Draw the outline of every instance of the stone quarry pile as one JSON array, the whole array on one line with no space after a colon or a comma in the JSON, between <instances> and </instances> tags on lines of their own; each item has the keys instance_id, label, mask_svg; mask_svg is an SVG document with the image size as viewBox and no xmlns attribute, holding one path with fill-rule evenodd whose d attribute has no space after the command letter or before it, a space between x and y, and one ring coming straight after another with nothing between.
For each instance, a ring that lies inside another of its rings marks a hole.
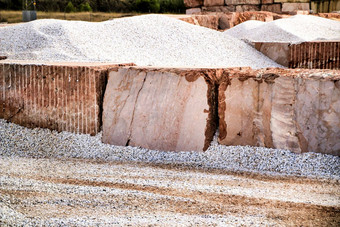
<instances>
[{"instance_id":1,"label":"stone quarry pile","mask_svg":"<svg viewBox=\"0 0 340 227\"><path fill-rule=\"evenodd\" d=\"M179 20L160 15L145 15L135 17L116 19L100 23L73 21L51 20L39 20L14 26L0 28L0 55L5 55L10 59L27 60L64 61L105 62L132 62L140 66L202 67L234 67L249 66L254 68L275 67L280 66L242 41L213 30L189 24Z\"/></svg>"},{"instance_id":2,"label":"stone quarry pile","mask_svg":"<svg viewBox=\"0 0 340 227\"><path fill-rule=\"evenodd\" d=\"M242 172L259 173L267 175L286 176L306 176L311 178L332 179L339 180L340 172L340 157L324 154L310 152L301 154L296 154L287 150L245 146L226 146L217 144L217 134L206 152L191 151L181 152L162 151L145 149L140 147L122 146L117 146L105 144L101 142L102 133L95 136L91 136L84 134L77 135L73 133L52 131L48 129L30 129L22 127L12 123L8 123L4 120L0 119L0 156L22 157L45 158L80 158L111 161L136 162L157 164L178 165L196 168L204 168L225 170L235 172Z\"/></svg>"},{"instance_id":3,"label":"stone quarry pile","mask_svg":"<svg viewBox=\"0 0 340 227\"><path fill-rule=\"evenodd\" d=\"M264 22L246 21L224 32L224 34L232 36L241 39L256 42L288 42L295 43L307 41L320 40L340 40L340 22L315 16L307 15L297 15L288 18L280 19L269 22Z\"/></svg>"}]
</instances>

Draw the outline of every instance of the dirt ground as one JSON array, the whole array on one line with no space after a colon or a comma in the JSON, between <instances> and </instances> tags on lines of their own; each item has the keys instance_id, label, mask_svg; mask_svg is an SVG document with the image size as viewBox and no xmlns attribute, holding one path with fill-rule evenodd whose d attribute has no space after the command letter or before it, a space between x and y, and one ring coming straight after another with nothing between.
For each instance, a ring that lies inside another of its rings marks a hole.
<instances>
[{"instance_id":1,"label":"dirt ground","mask_svg":"<svg viewBox=\"0 0 340 227\"><path fill-rule=\"evenodd\" d=\"M276 226L340 226L340 192L339 182L332 180L322 180L302 178L274 177L245 174L233 174L224 172L165 166L155 166L143 164L104 162L99 162L80 159L40 159L9 157L0 157L0 220L0 225L20 225L24 223L32 223L44 225L90 225L122 225L145 226L151 225L174 226L187 226L191 225L200 226L209 225L220 226L224 225L243 226L261 225Z\"/></svg>"}]
</instances>

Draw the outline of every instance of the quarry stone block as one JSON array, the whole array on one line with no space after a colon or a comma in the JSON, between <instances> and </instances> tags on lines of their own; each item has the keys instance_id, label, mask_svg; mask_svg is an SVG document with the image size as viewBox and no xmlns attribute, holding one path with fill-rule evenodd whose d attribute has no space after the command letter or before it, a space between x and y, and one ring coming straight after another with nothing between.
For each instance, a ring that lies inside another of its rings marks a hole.
<instances>
[{"instance_id":1,"label":"quarry stone block","mask_svg":"<svg viewBox=\"0 0 340 227\"><path fill-rule=\"evenodd\" d=\"M290 150L297 153L308 152L315 152L340 155L340 85L340 71L332 70L282 69L264 69L260 70L242 69L229 69L227 77L219 81L219 105L218 109L219 117L219 143L226 145L243 145L260 146Z\"/></svg>"},{"instance_id":2,"label":"quarry stone block","mask_svg":"<svg viewBox=\"0 0 340 227\"><path fill-rule=\"evenodd\" d=\"M260 6L258 5L237 5L236 8L236 12L240 12L253 11L258 11L260 10Z\"/></svg>"},{"instance_id":3,"label":"quarry stone block","mask_svg":"<svg viewBox=\"0 0 340 227\"><path fill-rule=\"evenodd\" d=\"M272 4L268 5L262 5L261 7L261 11L267 11L275 13L280 13L282 12L281 8L281 4Z\"/></svg>"},{"instance_id":4,"label":"quarry stone block","mask_svg":"<svg viewBox=\"0 0 340 227\"><path fill-rule=\"evenodd\" d=\"M304 42L295 44L291 44L286 42L255 42L254 47L268 57L278 63L286 67L293 68L326 69L340 69L340 41L311 41L309 42Z\"/></svg>"},{"instance_id":5,"label":"quarry stone block","mask_svg":"<svg viewBox=\"0 0 340 227\"><path fill-rule=\"evenodd\" d=\"M199 13L202 11L201 8L189 8L191 9L186 9L186 15L190 15L194 14Z\"/></svg>"},{"instance_id":6,"label":"quarry stone block","mask_svg":"<svg viewBox=\"0 0 340 227\"><path fill-rule=\"evenodd\" d=\"M77 133L85 133L94 135L99 132L101 124L101 106L107 74L107 69L116 66L110 65L81 64L61 63L50 64L44 63L14 62L7 60L0 63L0 117L8 121L24 126L32 128L36 127L47 128L60 131L67 131Z\"/></svg>"},{"instance_id":7,"label":"quarry stone block","mask_svg":"<svg viewBox=\"0 0 340 227\"><path fill-rule=\"evenodd\" d=\"M234 5L247 4L251 5L252 4L260 4L261 2L261 0L225 0L225 4L228 5Z\"/></svg>"},{"instance_id":8,"label":"quarry stone block","mask_svg":"<svg viewBox=\"0 0 340 227\"><path fill-rule=\"evenodd\" d=\"M310 6L309 3L283 3L282 6L282 12L287 13L294 12L300 10L304 10L302 11L306 10L308 11L310 10Z\"/></svg>"},{"instance_id":9,"label":"quarry stone block","mask_svg":"<svg viewBox=\"0 0 340 227\"><path fill-rule=\"evenodd\" d=\"M274 0L261 0L261 4L273 4Z\"/></svg>"},{"instance_id":10,"label":"quarry stone block","mask_svg":"<svg viewBox=\"0 0 340 227\"><path fill-rule=\"evenodd\" d=\"M217 112L216 111L216 97L215 84L212 79L215 71L207 69L167 69L126 67L110 72L104 99L103 111L103 142L116 145L123 145L140 146L144 148L161 150L178 151L202 151L207 149L215 133Z\"/></svg>"},{"instance_id":11,"label":"quarry stone block","mask_svg":"<svg viewBox=\"0 0 340 227\"><path fill-rule=\"evenodd\" d=\"M223 6L224 4L224 0L204 0L204 4L202 5L207 6Z\"/></svg>"},{"instance_id":12,"label":"quarry stone block","mask_svg":"<svg viewBox=\"0 0 340 227\"><path fill-rule=\"evenodd\" d=\"M229 6L214 6L206 7L202 7L202 11L205 12L218 12L216 13L222 12L224 13L235 12L235 6L231 5Z\"/></svg>"}]
</instances>

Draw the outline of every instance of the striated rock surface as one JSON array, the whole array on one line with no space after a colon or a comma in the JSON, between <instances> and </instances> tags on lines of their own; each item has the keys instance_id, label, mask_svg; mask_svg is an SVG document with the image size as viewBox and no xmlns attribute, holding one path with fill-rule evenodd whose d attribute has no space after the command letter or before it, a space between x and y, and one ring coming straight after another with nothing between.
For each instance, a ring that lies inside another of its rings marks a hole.
<instances>
[{"instance_id":1,"label":"striated rock surface","mask_svg":"<svg viewBox=\"0 0 340 227\"><path fill-rule=\"evenodd\" d=\"M139 146L150 149L180 151L188 151L192 150L201 151L207 149L213 137L216 127L216 119L215 86L212 80L214 71L207 69L171 69L139 68L131 67L129 68L121 68L116 71L110 72L104 99L103 111L103 142L116 145L124 145Z\"/></svg>"},{"instance_id":2,"label":"striated rock surface","mask_svg":"<svg viewBox=\"0 0 340 227\"><path fill-rule=\"evenodd\" d=\"M0 62L0 118L31 128L38 127L77 133L85 133L94 135L99 132L101 124L101 112L103 93L106 81L107 73L107 69L116 66L111 64L96 64L76 63L78 64L65 63L47 64L27 62L8 62Z\"/></svg>"},{"instance_id":3,"label":"striated rock surface","mask_svg":"<svg viewBox=\"0 0 340 227\"><path fill-rule=\"evenodd\" d=\"M264 70L234 69L227 72L228 76L222 77L220 81L219 94L219 143L226 145L242 145L261 146L284 149L288 149L297 153L306 152L316 152L340 155L340 72L335 70L270 69Z\"/></svg>"}]
</instances>

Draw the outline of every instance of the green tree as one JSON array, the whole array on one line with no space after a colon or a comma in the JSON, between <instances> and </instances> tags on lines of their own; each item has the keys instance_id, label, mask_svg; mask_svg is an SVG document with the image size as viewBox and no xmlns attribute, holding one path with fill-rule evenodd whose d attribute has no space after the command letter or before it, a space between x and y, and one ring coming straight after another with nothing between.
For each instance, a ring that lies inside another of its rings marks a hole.
<instances>
[{"instance_id":1,"label":"green tree","mask_svg":"<svg viewBox=\"0 0 340 227\"><path fill-rule=\"evenodd\" d=\"M65 8L65 12L67 13L76 12L76 8L74 6L70 0Z\"/></svg>"},{"instance_id":2,"label":"green tree","mask_svg":"<svg viewBox=\"0 0 340 227\"><path fill-rule=\"evenodd\" d=\"M82 12L91 12L92 10L92 9L88 2L80 4L79 10Z\"/></svg>"}]
</instances>

